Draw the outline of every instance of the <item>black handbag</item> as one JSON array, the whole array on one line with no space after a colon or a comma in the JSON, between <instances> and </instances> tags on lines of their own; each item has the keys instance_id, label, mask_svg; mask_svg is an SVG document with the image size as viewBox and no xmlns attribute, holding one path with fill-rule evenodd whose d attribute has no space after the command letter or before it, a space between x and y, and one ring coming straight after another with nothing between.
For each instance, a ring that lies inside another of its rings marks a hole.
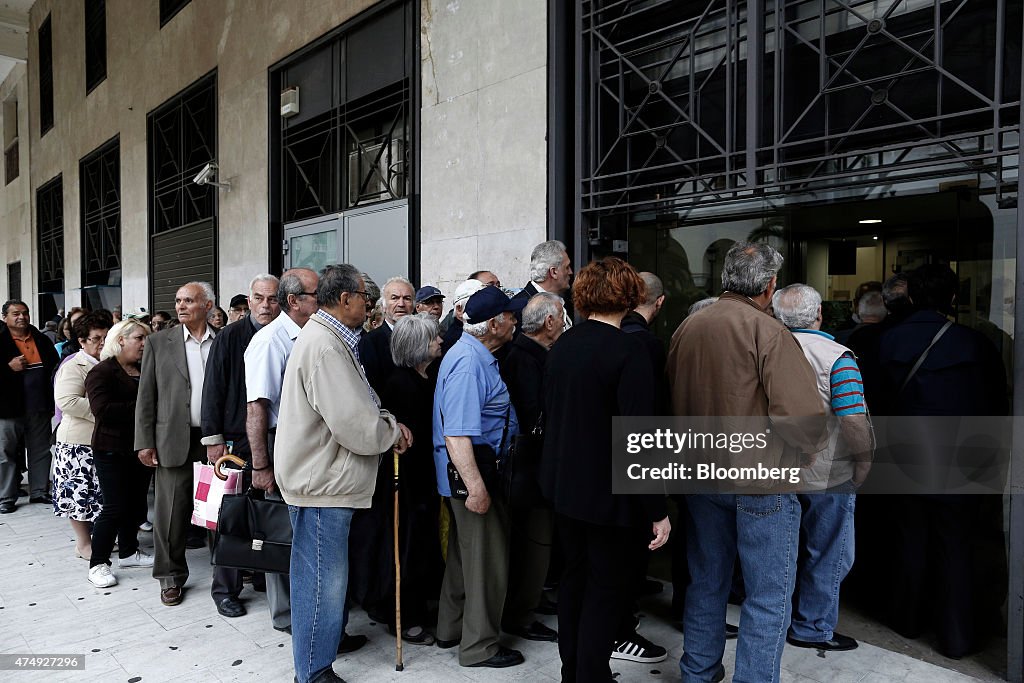
<instances>
[{"instance_id":1,"label":"black handbag","mask_svg":"<svg viewBox=\"0 0 1024 683\"><path fill-rule=\"evenodd\" d=\"M490 496L502 490L501 481L501 474L502 464L499 456L492 447L486 444L477 444L473 443L474 458L481 477ZM449 455L446 470L452 499L465 500L469 497L468 488L457 468L451 460ZM504 451L508 430L510 411L510 406L506 413L501 442L499 448ZM441 416L443 430L443 412Z\"/></svg>"},{"instance_id":2,"label":"black handbag","mask_svg":"<svg viewBox=\"0 0 1024 683\"><path fill-rule=\"evenodd\" d=\"M292 528L287 504L283 501L265 499L263 490L251 488L243 494L223 496L211 560L212 565L236 569L284 574L289 574L292 537Z\"/></svg>"},{"instance_id":3,"label":"black handbag","mask_svg":"<svg viewBox=\"0 0 1024 683\"><path fill-rule=\"evenodd\" d=\"M543 414L540 414L536 423L530 433L517 435L512 438L509 455L502 468L502 481L505 497L510 506L518 508L529 508L538 506L545 503L539 485L540 467L543 445Z\"/></svg>"}]
</instances>

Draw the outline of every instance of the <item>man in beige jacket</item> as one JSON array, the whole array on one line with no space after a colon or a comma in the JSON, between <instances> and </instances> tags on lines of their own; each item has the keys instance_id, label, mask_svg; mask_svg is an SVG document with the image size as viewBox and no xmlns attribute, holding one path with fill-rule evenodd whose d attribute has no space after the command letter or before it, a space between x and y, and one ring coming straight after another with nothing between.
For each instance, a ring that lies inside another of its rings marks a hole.
<instances>
[{"instance_id":1,"label":"man in beige jacket","mask_svg":"<svg viewBox=\"0 0 1024 683\"><path fill-rule=\"evenodd\" d=\"M275 472L279 489L289 507L293 529L290 583L292 618L292 645L296 679L300 683L324 683L341 680L331 667L344 627L349 560L348 537L354 509L370 507L380 454L393 449L402 454L411 443L411 432L384 409L368 383L358 355L359 331L365 320L367 295L360 271L349 264L325 267L316 290L320 310L309 319L297 338L285 372L275 451Z\"/></svg>"}]
</instances>

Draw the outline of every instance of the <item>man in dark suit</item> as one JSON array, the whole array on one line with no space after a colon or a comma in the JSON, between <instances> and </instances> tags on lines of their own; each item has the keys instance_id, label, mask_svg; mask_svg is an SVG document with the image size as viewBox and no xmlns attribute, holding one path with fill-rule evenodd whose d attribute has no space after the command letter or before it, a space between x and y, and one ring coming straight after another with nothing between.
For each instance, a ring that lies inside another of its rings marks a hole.
<instances>
[{"instance_id":1,"label":"man in dark suit","mask_svg":"<svg viewBox=\"0 0 1024 683\"><path fill-rule=\"evenodd\" d=\"M155 558L153 574L161 583L161 601L169 607L182 601L183 587L189 575L185 554L187 533L190 523L193 489L193 462L206 460L206 450L201 442L202 402L205 369L215 333L206 323L215 297L211 285L203 282L189 282L176 292L175 307L180 326L151 335L143 358L135 418L135 448L142 463L156 468L155 487L154 534Z\"/></svg>"},{"instance_id":2,"label":"man in dark suit","mask_svg":"<svg viewBox=\"0 0 1024 683\"><path fill-rule=\"evenodd\" d=\"M398 318L414 313L414 287L406 278L394 277L387 281L382 289L382 297L384 304L384 324L364 336L359 343L359 353L369 384L379 393L395 368L390 351L390 340L393 327Z\"/></svg>"},{"instance_id":3,"label":"man in dark suit","mask_svg":"<svg viewBox=\"0 0 1024 683\"><path fill-rule=\"evenodd\" d=\"M513 299L529 299L541 291L547 291L564 298L569 289L573 271L565 245L556 239L536 245L531 255L530 274L531 280ZM565 330L573 326L568 312L564 312ZM522 324L521 313L517 317L517 333Z\"/></svg>"},{"instance_id":4,"label":"man in dark suit","mask_svg":"<svg viewBox=\"0 0 1024 683\"><path fill-rule=\"evenodd\" d=\"M52 377L59 360L53 344L30 324L29 307L19 299L3 303L2 312L4 326L0 333L0 391L4 397L0 404L0 515L14 512L18 493L24 444L28 447L28 465L31 502L50 503L49 485L51 420L54 412L54 396L52 388Z\"/></svg>"},{"instance_id":5,"label":"man in dark suit","mask_svg":"<svg viewBox=\"0 0 1024 683\"><path fill-rule=\"evenodd\" d=\"M251 340L258 330L275 319L282 311L278 301L278 277L263 273L252 280L245 303L247 314L228 326L214 339L205 371L202 405L202 442L206 447L208 460L213 464L227 452L226 443L232 442L232 453L251 463L252 456L246 435L246 392L244 354ZM219 566L214 568L211 595L221 615L227 617L242 617L247 612L239 597L243 586L242 571ZM251 475L247 468L243 476L247 485Z\"/></svg>"}]
</instances>

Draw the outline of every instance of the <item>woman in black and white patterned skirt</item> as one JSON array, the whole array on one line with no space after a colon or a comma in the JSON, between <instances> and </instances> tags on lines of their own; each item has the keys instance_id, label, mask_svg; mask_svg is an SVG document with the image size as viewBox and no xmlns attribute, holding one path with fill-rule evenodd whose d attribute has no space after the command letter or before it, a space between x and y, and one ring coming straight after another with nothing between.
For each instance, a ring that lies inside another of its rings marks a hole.
<instances>
[{"instance_id":1,"label":"woman in black and white patterned skirt","mask_svg":"<svg viewBox=\"0 0 1024 683\"><path fill-rule=\"evenodd\" d=\"M91 443L94 425L94 419L85 389L85 376L99 361L99 356L110 322L109 316L96 311L79 317L73 327L73 333L82 350L66 359L57 371L54 384L54 400L62 415L56 436L53 484L53 502L55 515L69 519L76 538L76 555L87 559L91 556L90 524L99 516L102 504L99 482L94 465Z\"/></svg>"}]
</instances>

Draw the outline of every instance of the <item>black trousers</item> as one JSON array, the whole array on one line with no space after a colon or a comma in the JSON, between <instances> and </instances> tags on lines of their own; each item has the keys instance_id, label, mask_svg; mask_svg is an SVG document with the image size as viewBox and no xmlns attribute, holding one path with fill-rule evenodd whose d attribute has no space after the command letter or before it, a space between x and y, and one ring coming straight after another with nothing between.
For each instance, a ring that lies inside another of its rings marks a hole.
<instances>
[{"instance_id":1,"label":"black trousers","mask_svg":"<svg viewBox=\"0 0 1024 683\"><path fill-rule=\"evenodd\" d=\"M636 545L636 529L603 526L587 523L556 514L556 524L564 564L558 599L558 644L562 665L562 682L568 683L612 682L609 660L622 617L632 595L631 582L635 577L635 564L623 561L623 557Z\"/></svg>"},{"instance_id":2,"label":"black trousers","mask_svg":"<svg viewBox=\"0 0 1024 683\"><path fill-rule=\"evenodd\" d=\"M142 464L134 454L105 451L94 451L93 458L103 498L102 510L93 525L92 538L92 552L90 567L109 562L115 538L118 542L120 559L130 557L138 550L138 527L141 520L145 520L148 506L147 497L153 470Z\"/></svg>"}]
</instances>

